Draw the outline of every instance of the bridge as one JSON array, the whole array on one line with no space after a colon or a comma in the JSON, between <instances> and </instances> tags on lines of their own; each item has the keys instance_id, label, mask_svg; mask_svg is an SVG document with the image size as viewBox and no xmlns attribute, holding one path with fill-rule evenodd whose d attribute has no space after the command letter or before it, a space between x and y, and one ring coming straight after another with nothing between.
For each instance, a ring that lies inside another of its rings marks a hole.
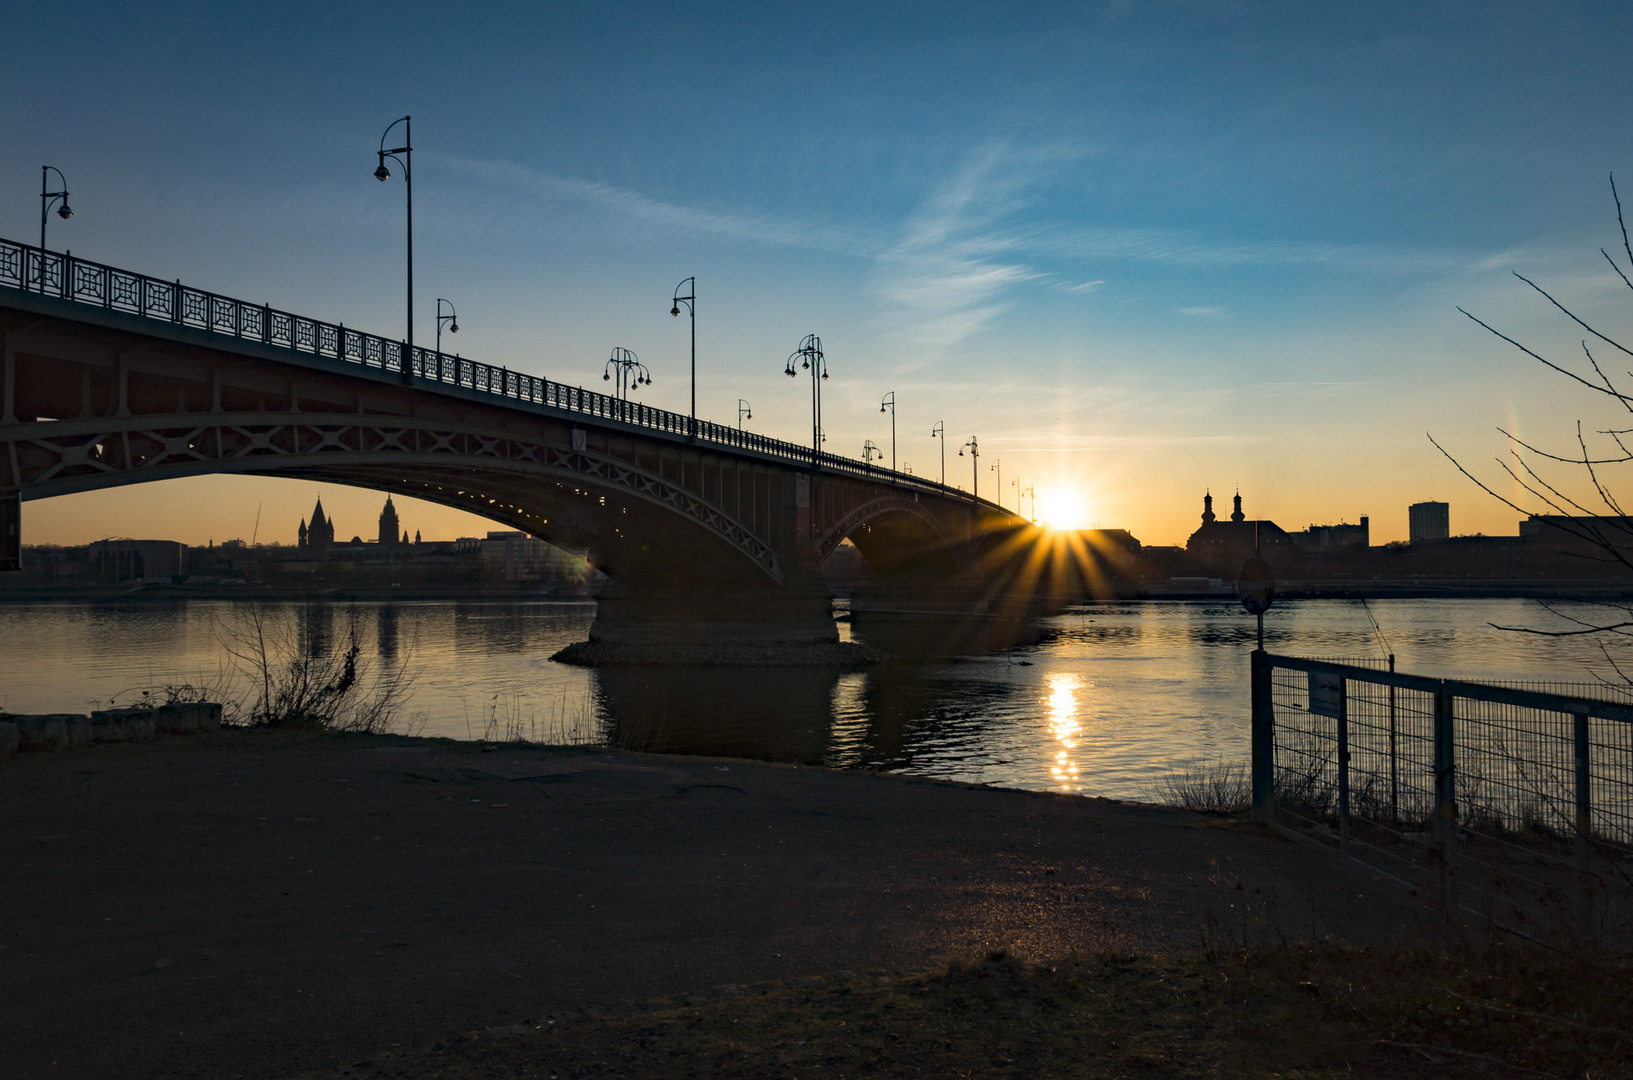
<instances>
[{"instance_id":1,"label":"bridge","mask_svg":"<svg viewBox=\"0 0 1633 1080\"><path fill-rule=\"evenodd\" d=\"M819 563L847 537L857 546L877 576L879 594L952 611L988 611L1024 570L1022 553L1037 530L1003 507L927 479L511 370L78 258L0 239L0 336L4 349L0 433L0 569L17 568L23 500L210 473L268 474L379 489L465 510L582 553L609 576L590 637L601 641L819 643L838 640Z\"/></svg>"}]
</instances>

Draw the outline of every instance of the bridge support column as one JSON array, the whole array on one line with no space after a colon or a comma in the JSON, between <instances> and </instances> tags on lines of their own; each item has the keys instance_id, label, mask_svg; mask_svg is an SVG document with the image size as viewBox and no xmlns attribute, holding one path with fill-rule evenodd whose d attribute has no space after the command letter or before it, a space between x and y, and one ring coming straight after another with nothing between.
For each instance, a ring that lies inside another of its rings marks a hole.
<instances>
[{"instance_id":1,"label":"bridge support column","mask_svg":"<svg viewBox=\"0 0 1633 1080\"><path fill-rule=\"evenodd\" d=\"M779 647L835 644L839 638L825 584L813 575L811 581L800 580L777 588L731 588L704 582L680 586L628 586L614 578L607 580L599 597L598 613L590 631L590 641L611 644L644 645Z\"/></svg>"}]
</instances>

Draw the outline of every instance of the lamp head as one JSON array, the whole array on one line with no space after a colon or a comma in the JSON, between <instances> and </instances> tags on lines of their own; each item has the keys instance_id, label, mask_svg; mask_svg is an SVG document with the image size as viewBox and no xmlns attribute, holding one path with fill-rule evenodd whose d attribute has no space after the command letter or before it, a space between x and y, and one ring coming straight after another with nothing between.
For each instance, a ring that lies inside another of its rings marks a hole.
<instances>
[{"instance_id":1,"label":"lamp head","mask_svg":"<svg viewBox=\"0 0 1633 1080\"><path fill-rule=\"evenodd\" d=\"M673 307L672 305L671 315L678 317L679 313L678 306L677 302Z\"/></svg>"},{"instance_id":2,"label":"lamp head","mask_svg":"<svg viewBox=\"0 0 1633 1080\"><path fill-rule=\"evenodd\" d=\"M752 419L754 414L750 411L745 414L747 419Z\"/></svg>"},{"instance_id":3,"label":"lamp head","mask_svg":"<svg viewBox=\"0 0 1633 1080\"><path fill-rule=\"evenodd\" d=\"M964 450L961 448L958 453L958 456L964 456Z\"/></svg>"},{"instance_id":4,"label":"lamp head","mask_svg":"<svg viewBox=\"0 0 1633 1080\"><path fill-rule=\"evenodd\" d=\"M610 373L604 373L603 377L604 381L610 381Z\"/></svg>"},{"instance_id":5,"label":"lamp head","mask_svg":"<svg viewBox=\"0 0 1633 1080\"><path fill-rule=\"evenodd\" d=\"M389 170L384 163L384 156L381 155L380 163L374 173L377 180L383 182L389 179L391 174Z\"/></svg>"},{"instance_id":6,"label":"lamp head","mask_svg":"<svg viewBox=\"0 0 1633 1080\"><path fill-rule=\"evenodd\" d=\"M450 333L459 333L459 328L457 322L452 322L449 327Z\"/></svg>"},{"instance_id":7,"label":"lamp head","mask_svg":"<svg viewBox=\"0 0 1633 1080\"><path fill-rule=\"evenodd\" d=\"M886 408L882 405L881 406L880 413L884 413L886 412Z\"/></svg>"},{"instance_id":8,"label":"lamp head","mask_svg":"<svg viewBox=\"0 0 1633 1080\"><path fill-rule=\"evenodd\" d=\"M829 376L826 370L823 370L821 376L822 380L828 380Z\"/></svg>"},{"instance_id":9,"label":"lamp head","mask_svg":"<svg viewBox=\"0 0 1633 1080\"><path fill-rule=\"evenodd\" d=\"M73 216L73 212L65 200L62 205L57 211L58 216L65 220Z\"/></svg>"}]
</instances>

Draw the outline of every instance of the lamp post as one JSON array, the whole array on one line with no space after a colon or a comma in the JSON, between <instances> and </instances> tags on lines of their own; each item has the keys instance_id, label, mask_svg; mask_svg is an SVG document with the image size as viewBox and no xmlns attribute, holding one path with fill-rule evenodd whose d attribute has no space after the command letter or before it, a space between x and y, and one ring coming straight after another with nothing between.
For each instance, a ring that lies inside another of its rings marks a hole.
<instances>
[{"instance_id":1,"label":"lamp post","mask_svg":"<svg viewBox=\"0 0 1633 1080\"><path fill-rule=\"evenodd\" d=\"M1022 486L1020 484L1020 478L1017 476L1012 479L1012 486L1016 487L1017 495L1017 514L1021 513Z\"/></svg>"},{"instance_id":2,"label":"lamp post","mask_svg":"<svg viewBox=\"0 0 1633 1080\"><path fill-rule=\"evenodd\" d=\"M739 429L743 431L743 422L745 418L752 419L752 413L750 404L744 399L739 398L738 404L739 422Z\"/></svg>"},{"instance_id":3,"label":"lamp post","mask_svg":"<svg viewBox=\"0 0 1633 1080\"><path fill-rule=\"evenodd\" d=\"M61 204L57 211L59 217L65 220L72 217L72 211L68 203L68 193L65 178L58 168L46 165L42 169L39 284L42 296L45 290L45 273L46 227L51 205L60 200ZM62 190L53 192L48 190L48 177L53 171L57 174L61 183Z\"/></svg>"},{"instance_id":4,"label":"lamp post","mask_svg":"<svg viewBox=\"0 0 1633 1080\"><path fill-rule=\"evenodd\" d=\"M436 321L437 331L436 350L439 357L439 366L441 353L440 342L443 327L445 323L449 324L449 333L457 333L459 329L457 322L457 314L452 303L442 298L438 298L436 302L437 306L437 317ZM442 313L443 305L447 305L448 311L447 316Z\"/></svg>"},{"instance_id":5,"label":"lamp post","mask_svg":"<svg viewBox=\"0 0 1633 1080\"><path fill-rule=\"evenodd\" d=\"M964 456L965 449L970 450L972 459L972 497L978 501L978 468L979 454L977 437L972 435L968 441L962 445L959 451L959 456Z\"/></svg>"},{"instance_id":6,"label":"lamp post","mask_svg":"<svg viewBox=\"0 0 1633 1080\"><path fill-rule=\"evenodd\" d=\"M941 477L940 482L945 487L945 421L938 421L931 431L931 438L940 438Z\"/></svg>"},{"instance_id":7,"label":"lamp post","mask_svg":"<svg viewBox=\"0 0 1633 1080\"><path fill-rule=\"evenodd\" d=\"M1030 516L1030 521L1035 525L1037 520L1036 516L1035 493L1035 485L1029 484L1026 488L1024 493L1032 499L1032 512ZM1019 504L1017 509L1019 510Z\"/></svg>"},{"instance_id":8,"label":"lamp post","mask_svg":"<svg viewBox=\"0 0 1633 1080\"><path fill-rule=\"evenodd\" d=\"M812 457L813 470L820 466L820 445L822 441L820 389L821 383L829 378L820 339L814 333L808 335L802 340L798 349L791 353L786 363L785 374L791 378L797 377L795 361L800 360L799 369L810 370L812 381L813 434Z\"/></svg>"},{"instance_id":9,"label":"lamp post","mask_svg":"<svg viewBox=\"0 0 1633 1080\"><path fill-rule=\"evenodd\" d=\"M696 348L695 325L695 277L687 277L676 286L672 304L671 316L679 317L679 303L686 303L691 325L691 407L688 436L695 438L696 430ZM681 288L690 286L686 296L681 295Z\"/></svg>"},{"instance_id":10,"label":"lamp post","mask_svg":"<svg viewBox=\"0 0 1633 1080\"><path fill-rule=\"evenodd\" d=\"M604 369L604 381L616 380L617 396L620 401L625 401L629 392L643 384L650 385L653 381L648 370L632 351L619 347L614 347Z\"/></svg>"},{"instance_id":11,"label":"lamp post","mask_svg":"<svg viewBox=\"0 0 1633 1080\"><path fill-rule=\"evenodd\" d=\"M997 475L997 500L1001 506L1002 491L1001 478L1001 459L996 459L991 468Z\"/></svg>"},{"instance_id":12,"label":"lamp post","mask_svg":"<svg viewBox=\"0 0 1633 1080\"><path fill-rule=\"evenodd\" d=\"M883 453L881 449L870 439L864 439L864 464L869 466L875 457L882 459Z\"/></svg>"},{"instance_id":13,"label":"lamp post","mask_svg":"<svg viewBox=\"0 0 1633 1080\"><path fill-rule=\"evenodd\" d=\"M378 153L379 163L374 175L382 183L392 176L386 164L387 157L402 165L406 196L407 233L406 256L406 330L401 372L404 382L411 380L413 345L413 266L412 243L411 138L411 117L406 116L390 124L381 137ZM405 126L404 146L387 150L384 145L387 136L399 123Z\"/></svg>"},{"instance_id":14,"label":"lamp post","mask_svg":"<svg viewBox=\"0 0 1633 1080\"><path fill-rule=\"evenodd\" d=\"M888 407L891 417L892 445L892 471L896 471L897 467L896 442L896 430L895 399L894 390L887 393L881 402L880 412L884 413Z\"/></svg>"}]
</instances>

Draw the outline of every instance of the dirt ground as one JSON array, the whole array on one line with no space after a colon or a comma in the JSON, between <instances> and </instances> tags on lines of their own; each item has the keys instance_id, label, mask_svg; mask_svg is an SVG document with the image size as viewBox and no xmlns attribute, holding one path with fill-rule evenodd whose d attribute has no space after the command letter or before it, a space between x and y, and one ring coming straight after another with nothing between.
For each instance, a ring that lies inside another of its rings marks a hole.
<instances>
[{"instance_id":1,"label":"dirt ground","mask_svg":"<svg viewBox=\"0 0 1633 1080\"><path fill-rule=\"evenodd\" d=\"M276 1077L324 1070L560 1014L637 1009L723 985L778 984L820 976L903 976L999 948L1022 960L1110 954L1168 955L1299 942L1407 943L1419 933L1419 909L1395 888L1357 876L1253 827L1154 807L751 762L266 731L242 731L0 760L0 1045L7 1077Z\"/></svg>"}]
</instances>

